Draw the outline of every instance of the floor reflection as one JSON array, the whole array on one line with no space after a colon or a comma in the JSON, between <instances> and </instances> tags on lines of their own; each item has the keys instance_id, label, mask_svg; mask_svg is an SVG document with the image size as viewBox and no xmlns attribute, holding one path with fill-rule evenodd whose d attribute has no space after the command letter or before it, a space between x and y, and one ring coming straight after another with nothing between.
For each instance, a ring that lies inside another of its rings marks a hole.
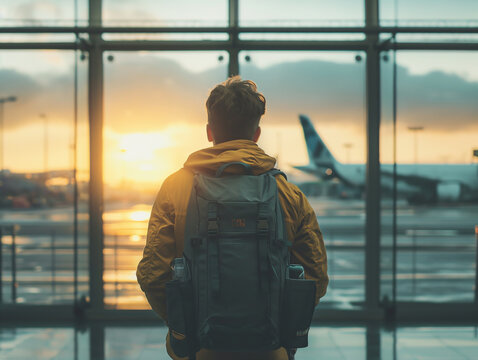
<instances>
[{"instance_id":1,"label":"floor reflection","mask_svg":"<svg viewBox=\"0 0 478 360\"><path fill-rule=\"evenodd\" d=\"M407 360L430 359L476 359L478 352L478 336L477 327L465 326L431 327L433 326L403 327L389 330L372 324L367 326L314 326L310 331L308 348L299 350L296 359L301 360L324 359L328 360L393 359ZM53 359L57 360L78 359L110 360L135 359L139 360L160 359L167 359L164 340L167 330L164 326L134 325L116 325L112 326L98 323L94 323L82 328L56 326L34 327L0 327L0 359Z\"/></svg>"}]
</instances>

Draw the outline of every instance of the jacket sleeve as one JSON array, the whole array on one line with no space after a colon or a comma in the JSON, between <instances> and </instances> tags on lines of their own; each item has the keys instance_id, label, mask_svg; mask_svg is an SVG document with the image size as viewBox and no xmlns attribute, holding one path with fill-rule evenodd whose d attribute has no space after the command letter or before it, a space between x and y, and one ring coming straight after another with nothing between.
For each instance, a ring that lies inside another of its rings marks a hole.
<instances>
[{"instance_id":1,"label":"jacket sleeve","mask_svg":"<svg viewBox=\"0 0 478 360\"><path fill-rule=\"evenodd\" d=\"M297 226L291 251L291 263L298 263L304 266L306 278L316 280L316 305L319 301L319 299L325 295L329 279L327 273L327 258L326 251L322 234L318 224L316 215L304 194L299 190L299 197Z\"/></svg>"},{"instance_id":2,"label":"jacket sleeve","mask_svg":"<svg viewBox=\"0 0 478 360\"><path fill-rule=\"evenodd\" d=\"M163 320L167 322L165 283L171 279L172 273L170 265L175 256L176 248L174 233L175 214L174 207L169 198L166 183L166 181L161 188L154 203L149 222L146 243L141 261L139 262L137 270L137 279L149 302L152 308Z\"/></svg>"}]
</instances>

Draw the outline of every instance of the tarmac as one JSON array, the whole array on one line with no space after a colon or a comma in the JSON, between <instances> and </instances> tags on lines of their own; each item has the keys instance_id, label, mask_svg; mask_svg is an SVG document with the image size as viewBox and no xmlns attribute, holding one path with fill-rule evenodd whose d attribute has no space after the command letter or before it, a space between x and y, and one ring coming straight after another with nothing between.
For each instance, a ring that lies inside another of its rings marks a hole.
<instances>
[{"instance_id":1,"label":"tarmac","mask_svg":"<svg viewBox=\"0 0 478 360\"><path fill-rule=\"evenodd\" d=\"M471 302L474 298L476 248L475 225L478 225L478 205L457 205L411 206L399 202L397 212L397 300L446 302L450 301ZM63 209L20 212L0 212L0 223L4 229L2 244L2 294L4 302L33 303L70 303L73 295L72 211ZM364 300L365 222L364 201L311 198L310 202L316 212L327 248L330 282L327 294L322 300L322 306L349 308ZM114 308L146 309L148 305L136 281L135 270L142 253L150 208L147 204L137 206L107 209L104 217L105 225L104 273L106 304ZM392 270L393 237L392 232L392 214L390 202L384 201L382 208L381 225L381 296L391 296L393 275ZM87 219L83 213L80 218L78 292L86 295L88 290ZM10 225L16 225L15 248L15 262L12 262L12 237L7 233ZM16 296L13 300L12 267L15 266Z\"/></svg>"}]
</instances>

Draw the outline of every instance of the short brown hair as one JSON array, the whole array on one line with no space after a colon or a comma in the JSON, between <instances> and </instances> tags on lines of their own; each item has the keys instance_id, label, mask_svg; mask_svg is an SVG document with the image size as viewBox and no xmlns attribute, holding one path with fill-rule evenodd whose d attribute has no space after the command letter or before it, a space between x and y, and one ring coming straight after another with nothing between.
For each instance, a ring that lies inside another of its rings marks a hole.
<instances>
[{"instance_id":1,"label":"short brown hair","mask_svg":"<svg viewBox=\"0 0 478 360\"><path fill-rule=\"evenodd\" d=\"M250 80L243 80L238 76L234 76L219 84L212 90L206 102L208 117L208 122L214 135L215 142L218 143L239 139L244 139L251 140L259 124L259 120L265 112L265 105L266 101L264 96L258 92L256 84Z\"/></svg>"}]
</instances>

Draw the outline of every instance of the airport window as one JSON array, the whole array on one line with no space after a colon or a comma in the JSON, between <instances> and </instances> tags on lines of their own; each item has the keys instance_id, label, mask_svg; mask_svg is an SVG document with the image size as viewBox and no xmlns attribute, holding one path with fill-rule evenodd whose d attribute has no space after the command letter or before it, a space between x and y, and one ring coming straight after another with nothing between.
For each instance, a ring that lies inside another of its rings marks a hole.
<instances>
[{"instance_id":1,"label":"airport window","mask_svg":"<svg viewBox=\"0 0 478 360\"><path fill-rule=\"evenodd\" d=\"M169 175L181 168L192 152L211 146L206 137L206 96L215 85L234 75L255 81L267 100L259 146L276 159L276 164L306 195L316 214L327 250L329 283L327 292L314 311L306 348L300 349L295 358L326 359L475 359L477 353L478 283L478 0L299 0L173 0L0 0L0 357L24 359L154 359L166 357L167 325L156 315L137 282L136 270L143 253L151 210L160 187ZM242 224L242 218L233 218L232 225Z\"/></svg>"},{"instance_id":2,"label":"airport window","mask_svg":"<svg viewBox=\"0 0 478 360\"><path fill-rule=\"evenodd\" d=\"M107 313L123 314L124 309L144 310L150 308L136 281L135 270L145 242L147 222L156 193L167 175L181 167L190 152L209 145L205 136L205 98L212 87L235 73L255 81L268 100L260 144L308 195L317 214L328 250L330 282L328 293L317 310L326 317L348 319L348 310L368 318L430 315L419 310L433 302L445 317L448 309L462 309L461 318L477 304L476 264L478 224L476 218L478 149L476 124L478 83L477 3L471 2L366 0L314 1L281 1L221 0L207 1L19 0L0 3L0 176L0 310L12 306L19 315L23 305L78 305L92 317ZM302 126L308 127L320 149L308 149ZM152 312L136 311L137 315L152 318Z\"/></svg>"},{"instance_id":3,"label":"airport window","mask_svg":"<svg viewBox=\"0 0 478 360\"><path fill-rule=\"evenodd\" d=\"M396 280L396 296L398 301L447 302L474 302L476 243L475 235L476 213L474 205L477 200L476 182L477 170L474 152L478 130L476 123L478 108L474 94L478 89L476 82L478 75L473 65L478 61L478 54L467 52L410 51L396 53L396 84L393 77L393 53L382 53L382 147L381 151L382 197L382 296L391 298L394 276ZM396 95L396 177L397 200L393 201L394 172L393 167L393 99ZM392 267L393 251L393 209L395 205L396 221L395 237L396 243L396 270Z\"/></svg>"},{"instance_id":4,"label":"airport window","mask_svg":"<svg viewBox=\"0 0 478 360\"><path fill-rule=\"evenodd\" d=\"M288 174L289 180L298 185L306 194L317 215L328 252L328 268L330 280L327 294L321 301L332 306L352 306L364 300L364 199L362 191L338 180L336 172L343 166L345 170L352 164L363 164L365 160L364 87L364 54L348 52L244 52L240 53L240 72L243 77L253 79L259 83L267 99L266 115L262 121L263 135L259 143L266 151L278 157L278 166ZM358 183L357 187L363 186L365 179L364 169L360 167L358 171L351 174ZM331 152L326 155L326 148L321 154L314 136L318 135ZM313 128L310 135L304 139L309 123L319 134L313 135ZM347 218L347 225L338 223Z\"/></svg>"},{"instance_id":5,"label":"airport window","mask_svg":"<svg viewBox=\"0 0 478 360\"><path fill-rule=\"evenodd\" d=\"M79 298L88 296L88 182L89 178L88 151L88 133L85 84L86 64L77 58L77 81L75 85L75 53L68 51L24 51L0 51L0 112L1 120L0 221L2 296L3 303L26 304L72 304L75 295Z\"/></svg>"},{"instance_id":6,"label":"airport window","mask_svg":"<svg viewBox=\"0 0 478 360\"><path fill-rule=\"evenodd\" d=\"M205 127L207 120L204 89L210 89L227 76L228 54L223 52L116 52L105 54L104 186L105 208L103 217L105 242L105 269L104 276L106 305L118 308L145 308L149 306L136 280L136 267L142 255L151 207L161 184L167 176L181 168L190 153L198 149L210 146L207 140Z\"/></svg>"}]
</instances>

